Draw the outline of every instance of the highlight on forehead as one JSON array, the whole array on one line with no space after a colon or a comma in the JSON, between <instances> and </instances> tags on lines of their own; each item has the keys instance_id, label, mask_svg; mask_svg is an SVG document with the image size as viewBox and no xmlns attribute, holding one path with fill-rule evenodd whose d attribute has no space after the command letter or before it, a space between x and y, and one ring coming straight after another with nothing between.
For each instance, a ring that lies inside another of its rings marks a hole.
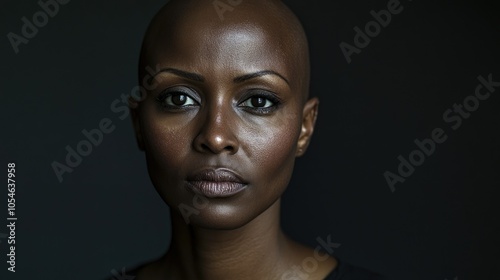
<instances>
[{"instance_id":1,"label":"highlight on forehead","mask_svg":"<svg viewBox=\"0 0 500 280\"><path fill-rule=\"evenodd\" d=\"M303 28L296 15L280 0L234 0L230 1L222 0L217 1L209 0L171 0L159 10L150 23L144 37L139 60L139 78L140 84L147 73L146 68L150 67L154 69L157 63L151 55L157 47L161 47L161 42L170 42L176 31L180 28L195 28L199 26L205 28L210 28L216 31L239 25L251 25L258 28L264 32L271 38L281 38L273 41L285 42L275 48L281 48L283 53L287 55L286 63L293 68L297 76L292 78L300 85L300 89L304 94L304 100L308 98L309 86L309 78L310 72L308 42ZM187 32L185 36L193 36Z\"/></svg>"}]
</instances>

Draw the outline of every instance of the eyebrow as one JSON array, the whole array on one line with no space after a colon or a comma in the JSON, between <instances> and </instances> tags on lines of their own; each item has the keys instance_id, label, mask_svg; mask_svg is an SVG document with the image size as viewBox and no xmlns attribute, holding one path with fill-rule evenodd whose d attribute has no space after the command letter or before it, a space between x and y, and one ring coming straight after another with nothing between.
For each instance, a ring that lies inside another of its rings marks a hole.
<instances>
[{"instance_id":1,"label":"eyebrow","mask_svg":"<svg viewBox=\"0 0 500 280\"><path fill-rule=\"evenodd\" d=\"M153 75L152 79L160 73L165 72L174 74L178 76L182 77L199 82L204 82L205 78L201 75L196 73L189 72L173 68L163 68ZM264 70L253 73L247 74L234 78L233 82L237 83L241 83L245 81L263 76L268 75L274 75L279 77L283 80L289 85L289 81L285 77L278 73L274 71L270 70Z\"/></svg>"},{"instance_id":2,"label":"eyebrow","mask_svg":"<svg viewBox=\"0 0 500 280\"><path fill-rule=\"evenodd\" d=\"M156 77L159 74L164 72L168 73L172 73L178 76L186 78L192 80L200 82L204 82L205 80L203 76L198 74L185 71L173 68L164 68L155 73L152 78Z\"/></svg>"},{"instance_id":3,"label":"eyebrow","mask_svg":"<svg viewBox=\"0 0 500 280\"><path fill-rule=\"evenodd\" d=\"M239 77L237 77L234 79L232 80L236 83L240 83L248 80L266 75L274 75L279 77L283 80L289 85L289 81L283 76L276 72L271 70L264 70L262 71L261 71L244 75Z\"/></svg>"}]
</instances>

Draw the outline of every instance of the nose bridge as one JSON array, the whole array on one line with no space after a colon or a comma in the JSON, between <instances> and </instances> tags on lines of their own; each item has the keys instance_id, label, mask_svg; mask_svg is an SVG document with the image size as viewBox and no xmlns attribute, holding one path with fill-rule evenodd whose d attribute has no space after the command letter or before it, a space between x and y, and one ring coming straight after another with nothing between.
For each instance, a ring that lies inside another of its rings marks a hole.
<instances>
[{"instance_id":1,"label":"nose bridge","mask_svg":"<svg viewBox=\"0 0 500 280\"><path fill-rule=\"evenodd\" d=\"M219 125L223 124L225 116L229 113L226 107L227 100L226 102L223 97L213 101L213 103L211 107L210 105L208 109L209 114L208 115L210 120L212 120L215 124Z\"/></svg>"},{"instance_id":2,"label":"nose bridge","mask_svg":"<svg viewBox=\"0 0 500 280\"><path fill-rule=\"evenodd\" d=\"M207 112L203 127L203 130L207 130L204 132L209 136L220 138L229 131L226 131L229 123L227 108L225 110L224 107L223 100L214 104L208 107L207 108Z\"/></svg>"},{"instance_id":3,"label":"nose bridge","mask_svg":"<svg viewBox=\"0 0 500 280\"><path fill-rule=\"evenodd\" d=\"M200 116L202 119L200 129L194 144L196 149L202 152L220 153L223 152L235 153L238 149L238 140L233 130L234 128L233 122L235 117L230 100L229 101L222 97L212 100L207 100L203 109L206 112Z\"/></svg>"}]
</instances>

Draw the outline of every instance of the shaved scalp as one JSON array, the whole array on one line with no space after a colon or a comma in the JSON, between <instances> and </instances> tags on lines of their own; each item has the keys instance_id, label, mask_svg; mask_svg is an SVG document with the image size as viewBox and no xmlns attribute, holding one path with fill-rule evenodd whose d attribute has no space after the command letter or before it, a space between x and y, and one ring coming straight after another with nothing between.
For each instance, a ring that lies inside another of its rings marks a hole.
<instances>
[{"instance_id":1,"label":"shaved scalp","mask_svg":"<svg viewBox=\"0 0 500 280\"><path fill-rule=\"evenodd\" d=\"M238 27L243 29L248 28L256 28L263 32L271 40L267 40L276 49L280 56L292 70L295 76L289 77L291 81L303 95L305 102L309 94L309 84L310 68L308 44L306 35L298 18L281 0L257 0L225 1L201 0L171 0L159 10L150 23L144 37L139 60L139 81L142 86L144 77L148 74L146 67L154 68L158 62L159 54L166 46L171 44L181 36L196 36L194 31L198 29L208 30L208 32L216 32Z\"/></svg>"}]
</instances>

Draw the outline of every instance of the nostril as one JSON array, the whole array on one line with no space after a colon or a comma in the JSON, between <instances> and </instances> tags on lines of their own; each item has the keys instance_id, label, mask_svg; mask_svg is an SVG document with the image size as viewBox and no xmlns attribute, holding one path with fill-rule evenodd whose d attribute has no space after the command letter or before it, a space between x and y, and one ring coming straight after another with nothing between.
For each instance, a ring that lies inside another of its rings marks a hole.
<instances>
[{"instance_id":1,"label":"nostril","mask_svg":"<svg viewBox=\"0 0 500 280\"><path fill-rule=\"evenodd\" d=\"M202 150L207 151L211 151L212 150L209 146L205 144L201 144L201 146Z\"/></svg>"},{"instance_id":2,"label":"nostril","mask_svg":"<svg viewBox=\"0 0 500 280\"><path fill-rule=\"evenodd\" d=\"M235 152L235 148L232 146L227 146L223 149L232 153Z\"/></svg>"},{"instance_id":3,"label":"nostril","mask_svg":"<svg viewBox=\"0 0 500 280\"><path fill-rule=\"evenodd\" d=\"M208 145L204 143L201 144L201 149L206 152L219 153L226 151L226 152L233 153L236 151L235 147L231 145L229 145L222 147L221 146L217 147L217 145Z\"/></svg>"}]
</instances>

